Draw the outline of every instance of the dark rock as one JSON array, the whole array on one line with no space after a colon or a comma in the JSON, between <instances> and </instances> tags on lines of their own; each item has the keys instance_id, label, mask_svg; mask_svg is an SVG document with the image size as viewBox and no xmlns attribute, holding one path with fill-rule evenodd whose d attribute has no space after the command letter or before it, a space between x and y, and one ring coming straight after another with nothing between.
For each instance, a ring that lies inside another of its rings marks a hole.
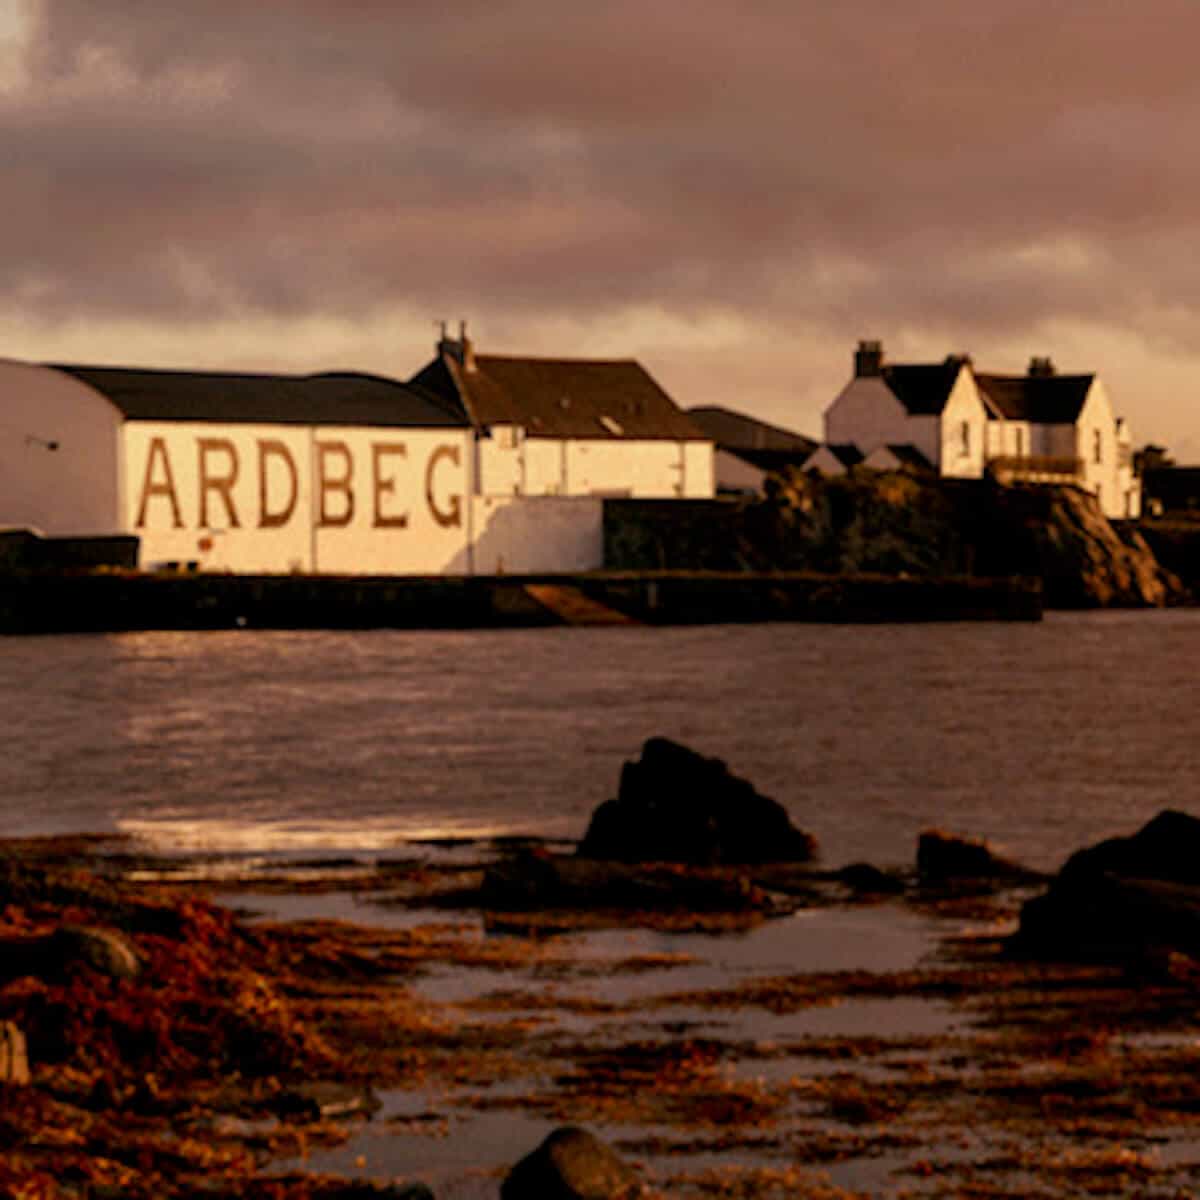
<instances>
[{"instance_id":1,"label":"dark rock","mask_svg":"<svg viewBox=\"0 0 1200 1200\"><path fill-rule=\"evenodd\" d=\"M513 1167L501 1186L501 1200L629 1200L641 1194L641 1186L633 1170L605 1144L584 1130L576 1127L562 1127L550 1134L543 1143Z\"/></svg>"},{"instance_id":2,"label":"dark rock","mask_svg":"<svg viewBox=\"0 0 1200 1200\"><path fill-rule=\"evenodd\" d=\"M516 854L497 863L485 872L481 892L483 904L502 909L599 908L725 912L788 910L795 907L757 886L744 876L672 864L643 865L576 858L540 851Z\"/></svg>"},{"instance_id":3,"label":"dark rock","mask_svg":"<svg viewBox=\"0 0 1200 1200\"><path fill-rule=\"evenodd\" d=\"M750 782L731 774L722 760L705 757L670 739L656 737L645 741L640 760L623 765L618 796L598 806L577 852L581 857L624 862L672 862L698 864L747 864L781 861L807 861L815 852L815 839L795 827L781 804L757 792Z\"/></svg>"},{"instance_id":4,"label":"dark rock","mask_svg":"<svg viewBox=\"0 0 1200 1200\"><path fill-rule=\"evenodd\" d=\"M1163 810L1134 835L1109 839L1074 854L1063 867L1062 874L1081 872L1106 872L1121 876L1200 885L1200 820L1178 810Z\"/></svg>"},{"instance_id":5,"label":"dark rock","mask_svg":"<svg viewBox=\"0 0 1200 1200\"><path fill-rule=\"evenodd\" d=\"M1075 960L1126 963L1173 949L1195 953L1200 951L1200 887L1153 880L1126 879L1106 873L1090 874L1077 873L1054 880L1047 892L1023 905L1018 930L1007 946L1019 955Z\"/></svg>"},{"instance_id":6,"label":"dark rock","mask_svg":"<svg viewBox=\"0 0 1200 1200\"><path fill-rule=\"evenodd\" d=\"M1102 842L1073 854L1044 893L1023 906L1018 932L1009 940L1009 950L1019 955L1132 964L1168 957L1173 951L1188 955L1200 955L1200 821L1183 813L1165 810L1134 835Z\"/></svg>"},{"instance_id":7,"label":"dark rock","mask_svg":"<svg viewBox=\"0 0 1200 1200\"><path fill-rule=\"evenodd\" d=\"M17 1085L24 1085L30 1082L26 1039L21 1029L11 1022L3 1020L0 1024L0 1084Z\"/></svg>"},{"instance_id":8,"label":"dark rock","mask_svg":"<svg viewBox=\"0 0 1200 1200\"><path fill-rule=\"evenodd\" d=\"M63 925L50 935L45 953L49 962L61 968L79 963L113 979L134 979L141 973L142 965L137 950L125 936L114 930L105 928Z\"/></svg>"},{"instance_id":9,"label":"dark rock","mask_svg":"<svg viewBox=\"0 0 1200 1200\"><path fill-rule=\"evenodd\" d=\"M938 830L926 830L919 835L917 854L917 872L922 884L936 886L968 880L1011 880L1032 879L1040 877L1015 863L994 855L985 841L961 837Z\"/></svg>"},{"instance_id":10,"label":"dark rock","mask_svg":"<svg viewBox=\"0 0 1200 1200\"><path fill-rule=\"evenodd\" d=\"M46 935L0 939L0 981L31 975L43 979L60 979L67 973L82 966L115 979L133 979L141 972L141 961L135 946L123 935L113 929L66 925Z\"/></svg>"},{"instance_id":11,"label":"dark rock","mask_svg":"<svg viewBox=\"0 0 1200 1200\"><path fill-rule=\"evenodd\" d=\"M901 879L880 869L869 863L860 862L849 864L834 873L833 877L856 893L864 895L895 895L903 893L905 885Z\"/></svg>"}]
</instances>

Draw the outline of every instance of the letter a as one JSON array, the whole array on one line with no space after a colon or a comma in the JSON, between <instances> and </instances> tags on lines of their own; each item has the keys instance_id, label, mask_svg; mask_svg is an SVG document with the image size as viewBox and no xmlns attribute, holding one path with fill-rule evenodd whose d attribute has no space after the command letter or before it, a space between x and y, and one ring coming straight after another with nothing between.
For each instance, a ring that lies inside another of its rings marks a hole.
<instances>
[{"instance_id":1,"label":"letter a","mask_svg":"<svg viewBox=\"0 0 1200 1200\"><path fill-rule=\"evenodd\" d=\"M150 441L135 527L142 528L146 527L147 509L151 497L158 495L167 497L171 504L173 528L180 529L184 527L165 441L162 437L154 437ZM155 466L161 461L162 480L155 479Z\"/></svg>"}]
</instances>

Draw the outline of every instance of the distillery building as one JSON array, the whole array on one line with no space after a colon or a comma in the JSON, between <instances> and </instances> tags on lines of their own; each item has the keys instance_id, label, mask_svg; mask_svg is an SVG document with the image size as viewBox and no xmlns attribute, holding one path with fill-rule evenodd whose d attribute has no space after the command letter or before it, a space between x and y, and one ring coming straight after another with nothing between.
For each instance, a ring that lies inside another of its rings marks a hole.
<instances>
[{"instance_id":1,"label":"distillery building","mask_svg":"<svg viewBox=\"0 0 1200 1200\"><path fill-rule=\"evenodd\" d=\"M477 375L472 357L453 359L444 338L437 362L409 384L354 371L300 376L135 369L0 361L0 527L32 529L48 537L135 534L141 567L256 573L419 575L588 570L602 566L603 497L712 495L712 447L640 366L557 362L544 370L516 358L515 374L497 366Z\"/></svg>"}]
</instances>

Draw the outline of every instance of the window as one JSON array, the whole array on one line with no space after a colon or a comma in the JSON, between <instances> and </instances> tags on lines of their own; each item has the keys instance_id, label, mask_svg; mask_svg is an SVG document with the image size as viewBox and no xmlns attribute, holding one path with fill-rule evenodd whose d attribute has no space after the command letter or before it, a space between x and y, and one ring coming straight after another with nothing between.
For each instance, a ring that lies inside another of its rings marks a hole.
<instances>
[{"instance_id":1,"label":"window","mask_svg":"<svg viewBox=\"0 0 1200 1200\"><path fill-rule=\"evenodd\" d=\"M960 454L965 457L971 454L970 422L965 420L960 423Z\"/></svg>"},{"instance_id":2,"label":"window","mask_svg":"<svg viewBox=\"0 0 1200 1200\"><path fill-rule=\"evenodd\" d=\"M1025 452L1024 445L1024 430L1018 426L1014 431L1015 447L1015 453L1016 457L1023 457Z\"/></svg>"},{"instance_id":3,"label":"window","mask_svg":"<svg viewBox=\"0 0 1200 1200\"><path fill-rule=\"evenodd\" d=\"M1093 457L1094 463L1098 464L1102 462L1102 453L1103 447L1101 430L1097 429L1093 431Z\"/></svg>"}]
</instances>

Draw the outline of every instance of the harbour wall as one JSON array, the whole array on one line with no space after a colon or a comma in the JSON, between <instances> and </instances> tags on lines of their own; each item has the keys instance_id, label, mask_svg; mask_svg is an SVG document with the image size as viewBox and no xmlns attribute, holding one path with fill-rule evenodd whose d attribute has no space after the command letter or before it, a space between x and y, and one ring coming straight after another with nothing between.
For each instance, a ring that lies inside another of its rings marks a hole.
<instances>
[{"instance_id":1,"label":"harbour wall","mask_svg":"<svg viewBox=\"0 0 1200 1200\"><path fill-rule=\"evenodd\" d=\"M617 624L674 625L776 621L853 622L1004 620L1037 621L1043 613L1040 581L1024 578L915 578L785 572L649 571L516 576L432 577L267 576L106 571L94 572L17 571L0 575L0 635L148 630L257 629L459 629Z\"/></svg>"}]
</instances>

